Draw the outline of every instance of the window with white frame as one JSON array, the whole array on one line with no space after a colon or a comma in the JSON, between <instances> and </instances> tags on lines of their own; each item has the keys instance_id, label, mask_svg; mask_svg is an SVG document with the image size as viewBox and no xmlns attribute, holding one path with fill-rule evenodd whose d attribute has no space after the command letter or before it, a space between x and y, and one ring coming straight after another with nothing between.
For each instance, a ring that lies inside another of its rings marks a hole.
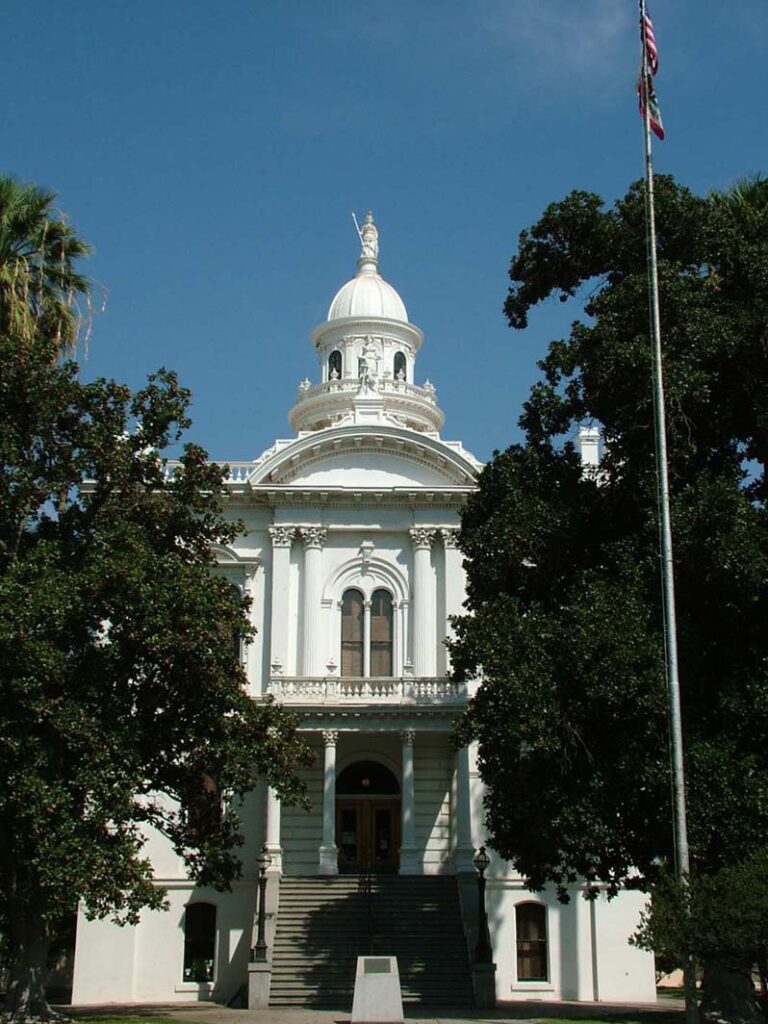
<instances>
[{"instance_id":1,"label":"window with white frame","mask_svg":"<svg viewBox=\"0 0 768 1024\"><path fill-rule=\"evenodd\" d=\"M517 981L548 981L547 920L547 909L545 905L535 902L527 902L517 905L515 913L516 926L517 968Z\"/></svg>"}]
</instances>

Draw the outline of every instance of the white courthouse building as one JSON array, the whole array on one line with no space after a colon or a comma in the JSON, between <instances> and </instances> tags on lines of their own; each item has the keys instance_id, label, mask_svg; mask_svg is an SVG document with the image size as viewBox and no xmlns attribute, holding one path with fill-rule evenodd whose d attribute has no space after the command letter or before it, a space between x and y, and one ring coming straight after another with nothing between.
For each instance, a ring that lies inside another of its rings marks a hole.
<instances>
[{"instance_id":1,"label":"white courthouse building","mask_svg":"<svg viewBox=\"0 0 768 1024\"><path fill-rule=\"evenodd\" d=\"M443 416L431 383L417 384L417 357L425 336L410 321L399 293L379 275L378 232L369 213L363 228L356 276L333 297L326 321L312 332L320 382L302 381L288 419L296 436L277 442L253 462L230 464L228 510L248 527L231 549L217 552L220 573L250 599L256 640L242 651L253 699L272 695L295 711L316 759L305 774L311 810L283 806L266 786L250 795L242 810L246 836L243 876L227 894L194 886L168 842L153 834L148 842L158 884L168 891L169 910L144 913L137 927L78 919L73 1003L229 1001L244 991L255 933L259 850L268 850L266 932L273 1003L332 1001L349 1010L357 953L398 954L406 995L425 1001L472 1001L469 968L477 938L477 879L472 857L485 840L481 789L471 749L454 750L451 729L473 688L451 681L446 646L450 616L461 613L465 581L457 540L461 509L474 488L480 464L459 442L442 440ZM509 865L493 858L488 870L486 899L497 999L655 1000L653 958L627 944L645 897L633 893L587 902L577 894L564 906L550 893L530 893Z\"/></svg>"}]
</instances>

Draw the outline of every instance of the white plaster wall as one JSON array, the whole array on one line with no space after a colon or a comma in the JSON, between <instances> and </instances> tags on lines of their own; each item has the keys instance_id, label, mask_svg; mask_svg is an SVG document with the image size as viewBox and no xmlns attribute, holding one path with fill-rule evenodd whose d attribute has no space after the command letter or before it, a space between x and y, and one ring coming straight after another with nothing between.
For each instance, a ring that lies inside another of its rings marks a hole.
<instances>
[{"instance_id":1,"label":"white plaster wall","mask_svg":"<svg viewBox=\"0 0 768 1024\"><path fill-rule=\"evenodd\" d=\"M168 909L164 911L144 911L138 926L121 928L109 921L88 922L81 913L78 919L77 950L73 987L73 1005L83 1005L116 1002L181 1002L208 999L225 1003L233 996L246 977L257 888L254 883L236 883L231 893L219 893L211 889L195 887L191 884L175 886L168 891ZM213 984L184 983L183 974L185 905L192 902L209 902L217 906L217 941L215 975Z\"/></svg>"},{"instance_id":2,"label":"white plaster wall","mask_svg":"<svg viewBox=\"0 0 768 1024\"><path fill-rule=\"evenodd\" d=\"M290 481L293 486L309 485L314 486L325 485L359 487L396 487L409 485L438 487L446 484L446 475L412 459L398 457L387 453L362 452L345 454L323 459L321 463L308 467Z\"/></svg>"},{"instance_id":3,"label":"white plaster wall","mask_svg":"<svg viewBox=\"0 0 768 1024\"><path fill-rule=\"evenodd\" d=\"M73 974L72 1005L136 1001L134 988L136 928L130 927L121 928L109 921L88 921L81 906L78 913L76 940L76 951Z\"/></svg>"},{"instance_id":4,"label":"white plaster wall","mask_svg":"<svg viewBox=\"0 0 768 1024\"><path fill-rule=\"evenodd\" d=\"M603 893L595 902L594 925L594 940L596 952L595 972L597 993L596 997L603 1001L656 1001L654 955L629 945L628 938L637 928L641 912L647 903L647 895L637 892L626 892L610 901Z\"/></svg>"}]
</instances>

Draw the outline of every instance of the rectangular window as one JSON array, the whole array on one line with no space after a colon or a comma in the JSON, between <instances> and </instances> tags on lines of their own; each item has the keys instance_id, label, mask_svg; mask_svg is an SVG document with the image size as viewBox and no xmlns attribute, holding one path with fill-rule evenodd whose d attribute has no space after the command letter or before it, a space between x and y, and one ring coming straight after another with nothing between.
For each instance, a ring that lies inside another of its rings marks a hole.
<instances>
[{"instance_id":1,"label":"rectangular window","mask_svg":"<svg viewBox=\"0 0 768 1024\"><path fill-rule=\"evenodd\" d=\"M201 902L187 905L185 909L184 932L184 952L183 981L188 982L210 983L214 978L216 931L216 905Z\"/></svg>"},{"instance_id":2,"label":"rectangular window","mask_svg":"<svg viewBox=\"0 0 768 1024\"><path fill-rule=\"evenodd\" d=\"M342 602L341 668L341 677L362 677L364 672L363 648L364 644L364 602L362 593L356 590L345 591Z\"/></svg>"},{"instance_id":3,"label":"rectangular window","mask_svg":"<svg viewBox=\"0 0 768 1024\"><path fill-rule=\"evenodd\" d=\"M548 981L546 923L546 907L541 904L527 903L516 906L517 970L517 981Z\"/></svg>"}]
</instances>

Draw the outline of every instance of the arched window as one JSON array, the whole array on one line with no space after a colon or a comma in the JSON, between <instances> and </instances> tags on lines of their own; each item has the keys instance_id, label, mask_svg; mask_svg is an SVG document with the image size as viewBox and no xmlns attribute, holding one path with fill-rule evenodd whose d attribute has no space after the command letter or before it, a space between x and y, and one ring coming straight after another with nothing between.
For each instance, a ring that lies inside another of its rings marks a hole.
<instances>
[{"instance_id":1,"label":"arched window","mask_svg":"<svg viewBox=\"0 0 768 1024\"><path fill-rule=\"evenodd\" d=\"M516 906L517 981L548 981L547 949L546 907L541 903L528 902Z\"/></svg>"},{"instance_id":2,"label":"arched window","mask_svg":"<svg viewBox=\"0 0 768 1024\"><path fill-rule=\"evenodd\" d=\"M396 777L386 766L378 762L364 760L353 763L338 774L336 782L336 796L377 795L391 795L395 796L400 794L400 787Z\"/></svg>"},{"instance_id":3,"label":"arched window","mask_svg":"<svg viewBox=\"0 0 768 1024\"><path fill-rule=\"evenodd\" d=\"M338 349L331 352L328 361L328 379L331 380L339 379L342 374L342 354Z\"/></svg>"},{"instance_id":4,"label":"arched window","mask_svg":"<svg viewBox=\"0 0 768 1024\"><path fill-rule=\"evenodd\" d=\"M391 595L385 590L380 589L373 593L371 603L371 644L370 673L372 677L383 676L391 676L393 672L393 604Z\"/></svg>"},{"instance_id":5,"label":"arched window","mask_svg":"<svg viewBox=\"0 0 768 1024\"><path fill-rule=\"evenodd\" d=\"M360 591L353 589L345 592L342 599L341 672L341 677L362 677L364 670L364 600L363 595Z\"/></svg>"},{"instance_id":6,"label":"arched window","mask_svg":"<svg viewBox=\"0 0 768 1024\"><path fill-rule=\"evenodd\" d=\"M393 371L395 380L399 379L403 381L407 381L407 363L405 354L399 351L395 353Z\"/></svg>"},{"instance_id":7,"label":"arched window","mask_svg":"<svg viewBox=\"0 0 768 1024\"><path fill-rule=\"evenodd\" d=\"M184 920L184 951L183 982L210 982L214 980L216 935L216 906L202 901L186 905Z\"/></svg>"}]
</instances>

